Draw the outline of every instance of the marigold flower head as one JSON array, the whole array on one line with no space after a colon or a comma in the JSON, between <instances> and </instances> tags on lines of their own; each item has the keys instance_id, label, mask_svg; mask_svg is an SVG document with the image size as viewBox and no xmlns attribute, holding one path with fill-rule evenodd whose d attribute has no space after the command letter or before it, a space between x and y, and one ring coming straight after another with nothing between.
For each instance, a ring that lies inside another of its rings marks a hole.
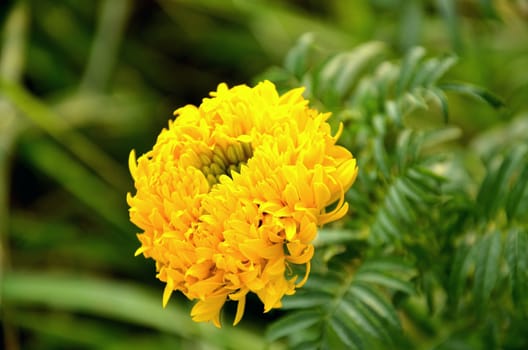
<instances>
[{"instance_id":1,"label":"marigold flower head","mask_svg":"<svg viewBox=\"0 0 528 350\"><path fill-rule=\"evenodd\" d=\"M310 108L301 87L280 95L271 82L265 81L252 88L242 84L229 89L224 83L198 106L188 105L174 111L176 117L159 135L153 149L136 159L134 150L130 153L129 164L137 194L127 196L131 221L143 231L137 236L142 245L135 253L156 260L157 278L166 283L163 295L163 306L167 303L173 291L179 291L191 300L198 300L190 313L194 321L211 321L220 328L220 311L227 299L238 302L234 325L243 317L246 294L255 293L264 305L264 312L280 307L283 295L292 295L308 276L318 226L339 219L347 213L348 205L344 201L344 193L353 183L357 174L356 161L348 150L336 144L342 127L333 137L328 123L329 113L320 113ZM292 274L291 264L306 265L304 279ZM334 203L334 209L328 212L324 209Z\"/></svg>"}]
</instances>

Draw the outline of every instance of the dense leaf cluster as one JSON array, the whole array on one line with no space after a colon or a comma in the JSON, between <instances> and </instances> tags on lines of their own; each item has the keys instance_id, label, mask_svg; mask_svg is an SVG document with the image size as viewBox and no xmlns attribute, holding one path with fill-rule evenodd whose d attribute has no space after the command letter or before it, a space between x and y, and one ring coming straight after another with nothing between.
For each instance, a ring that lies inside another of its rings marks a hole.
<instances>
[{"instance_id":1,"label":"dense leaf cluster","mask_svg":"<svg viewBox=\"0 0 528 350\"><path fill-rule=\"evenodd\" d=\"M299 84L307 86L307 96L322 108L333 112L344 126L342 141L357 156L360 169L358 180L346 196L352 208L341 226L326 227L319 233L313 272L305 289L285 301L286 314L268 328L268 340L287 338L288 346L295 349L342 348L370 349L375 348L408 348L425 337L429 348L444 349L456 343L465 348L479 345L523 347L528 344L528 338L517 336L524 328L528 297L528 221L526 217L528 201L528 142L502 143L496 147L461 147L461 130L449 124L448 93L467 94L480 98L497 108L502 106L500 99L481 88L469 84L445 81L444 76L456 62L455 56L426 57L425 50L418 47L409 51L402 60L391 59L387 48L375 41L325 58L312 35L304 35L286 57L285 68L277 68L265 73L286 87ZM483 166L478 175L467 159L473 157Z\"/></svg>"},{"instance_id":2,"label":"dense leaf cluster","mask_svg":"<svg viewBox=\"0 0 528 350\"><path fill-rule=\"evenodd\" d=\"M0 349L284 349L291 347L442 349L528 349L526 318L527 240L526 141L528 133L528 8L525 1L459 0L314 0L292 1L160 0L150 1L0 0L0 329ZM333 112L334 131L342 121L344 128L340 141L357 155L362 173L347 197L352 210L338 225L323 227L317 239L312 273L307 285L294 296L284 299L284 310L263 314L260 301L248 299L243 323L229 327L236 311L227 305L222 328L192 322L184 296L162 308L160 283L153 277L154 266L132 256L138 245L133 225L129 222L125 194L133 188L126 164L132 147L139 154L149 149L175 109L188 103L196 104L221 81L233 85L245 83L268 66L281 62L296 40L309 29L315 36L303 36L286 57L283 67L268 71L266 76L286 89L305 85L313 107ZM507 108L496 110L466 97L471 94L498 108L502 102L479 85L504 97ZM458 58L440 52L456 52Z\"/></svg>"}]
</instances>

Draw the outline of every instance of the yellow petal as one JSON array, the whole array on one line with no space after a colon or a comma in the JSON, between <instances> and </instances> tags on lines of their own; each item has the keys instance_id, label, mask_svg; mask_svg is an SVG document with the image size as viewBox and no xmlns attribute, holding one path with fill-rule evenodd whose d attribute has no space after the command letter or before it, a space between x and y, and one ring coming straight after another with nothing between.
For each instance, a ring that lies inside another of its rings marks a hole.
<instances>
[{"instance_id":1,"label":"yellow petal","mask_svg":"<svg viewBox=\"0 0 528 350\"><path fill-rule=\"evenodd\" d=\"M233 293L229 295L230 299L238 301L237 308L237 310L233 324L235 326L239 323L243 316L245 308L246 299L246 295L248 291L247 288L236 293Z\"/></svg>"},{"instance_id":2,"label":"yellow petal","mask_svg":"<svg viewBox=\"0 0 528 350\"><path fill-rule=\"evenodd\" d=\"M168 278L164 291L162 300L162 304L164 308L165 308L169 300L174 289L174 284L172 279L170 278Z\"/></svg>"},{"instance_id":3,"label":"yellow petal","mask_svg":"<svg viewBox=\"0 0 528 350\"><path fill-rule=\"evenodd\" d=\"M136 175L137 165L135 150L133 149L132 149L129 155L128 162L129 169L133 179L136 179Z\"/></svg>"},{"instance_id":4,"label":"yellow petal","mask_svg":"<svg viewBox=\"0 0 528 350\"><path fill-rule=\"evenodd\" d=\"M297 226L294 220L290 219L284 219L285 223L284 223L286 239L289 241L293 240L297 233Z\"/></svg>"},{"instance_id":5,"label":"yellow petal","mask_svg":"<svg viewBox=\"0 0 528 350\"><path fill-rule=\"evenodd\" d=\"M220 317L220 311L224 304L226 300L226 294L220 294L222 295L211 296L206 299L198 301L193 307L191 311L191 316L194 322L203 322L212 321L216 327L221 328Z\"/></svg>"},{"instance_id":6,"label":"yellow petal","mask_svg":"<svg viewBox=\"0 0 528 350\"><path fill-rule=\"evenodd\" d=\"M309 276L311 268L311 264L309 260L306 264L306 269L304 278L297 284L296 285L297 288L303 287L306 282Z\"/></svg>"},{"instance_id":7,"label":"yellow petal","mask_svg":"<svg viewBox=\"0 0 528 350\"><path fill-rule=\"evenodd\" d=\"M137 158L134 149L129 154L128 164L136 193L127 193L130 220L142 230L137 236L141 244L134 254L154 259L158 278L166 283L161 303L166 306L173 291L179 291L191 300L197 301L190 314L195 322L211 322L220 328L220 312L227 298L238 301L234 324L238 324L243 317L247 293L256 293L263 303L265 312L281 306L282 297L292 294L305 283L309 275L314 249L312 242L317 233L317 226L341 218L348 210L344 194L355 180L358 172L356 161L348 149L336 144L343 131L342 123L333 137L329 122L330 113L321 113L309 107L301 87L280 95L272 82L265 81L252 88L243 84L230 88L223 82L198 106L189 105L176 109L175 116L160 133L153 148ZM292 263L306 265L306 272L302 279L288 271ZM325 213L325 207L338 202L332 211Z\"/></svg>"}]
</instances>

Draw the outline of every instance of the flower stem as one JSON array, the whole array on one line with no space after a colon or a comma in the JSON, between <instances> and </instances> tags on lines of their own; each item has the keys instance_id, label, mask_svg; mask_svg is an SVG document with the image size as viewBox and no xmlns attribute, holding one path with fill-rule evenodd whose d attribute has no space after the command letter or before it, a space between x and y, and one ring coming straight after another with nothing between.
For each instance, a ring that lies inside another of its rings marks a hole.
<instances>
[{"instance_id":1,"label":"flower stem","mask_svg":"<svg viewBox=\"0 0 528 350\"><path fill-rule=\"evenodd\" d=\"M17 120L16 111L8 104L1 104L2 119L0 123L0 133L2 137L0 141L0 285L3 285L4 277L10 266L10 258L8 241L9 217L9 207L11 159L16 138L22 126L19 119ZM13 6L5 23L0 61L0 79L4 81L15 82L19 81L23 71L25 57L26 39L29 20L27 2L20 0ZM20 348L16 328L10 323L10 316L13 310L3 302L3 289L0 289L0 305L2 305L2 313L4 340L5 349L16 350Z\"/></svg>"}]
</instances>

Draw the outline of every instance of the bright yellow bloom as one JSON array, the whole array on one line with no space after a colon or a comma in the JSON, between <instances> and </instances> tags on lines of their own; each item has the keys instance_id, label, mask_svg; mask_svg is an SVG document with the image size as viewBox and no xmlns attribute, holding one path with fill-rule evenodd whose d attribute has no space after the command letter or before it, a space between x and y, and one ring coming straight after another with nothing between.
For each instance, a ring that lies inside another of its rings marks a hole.
<instances>
[{"instance_id":1,"label":"bright yellow bloom","mask_svg":"<svg viewBox=\"0 0 528 350\"><path fill-rule=\"evenodd\" d=\"M294 89L280 96L271 82L265 81L252 88L241 84L230 89L223 83L199 107L188 105L175 111L176 118L160 134L152 150L137 159L133 150L130 155L129 166L135 182L136 194L127 196L131 221L145 232L137 234L142 246L135 252L156 261L157 277L166 284L163 299L164 307L175 289L191 300L198 300L190 313L194 321L210 321L220 327L220 311L227 300L239 301L234 324L239 322L244 312L246 293L255 293L264 305L264 312L280 307L282 296L292 294L307 279L314 250L312 243L317 233L317 226L339 219L347 213L348 205L344 201L344 193L353 183L357 174L356 161L348 150L335 144L339 134L333 137L328 123L329 113L320 113L308 107L308 101L302 97L303 88ZM292 273L291 264L306 265L306 273L302 279ZM333 211L326 212L325 208L337 201Z\"/></svg>"}]
</instances>

